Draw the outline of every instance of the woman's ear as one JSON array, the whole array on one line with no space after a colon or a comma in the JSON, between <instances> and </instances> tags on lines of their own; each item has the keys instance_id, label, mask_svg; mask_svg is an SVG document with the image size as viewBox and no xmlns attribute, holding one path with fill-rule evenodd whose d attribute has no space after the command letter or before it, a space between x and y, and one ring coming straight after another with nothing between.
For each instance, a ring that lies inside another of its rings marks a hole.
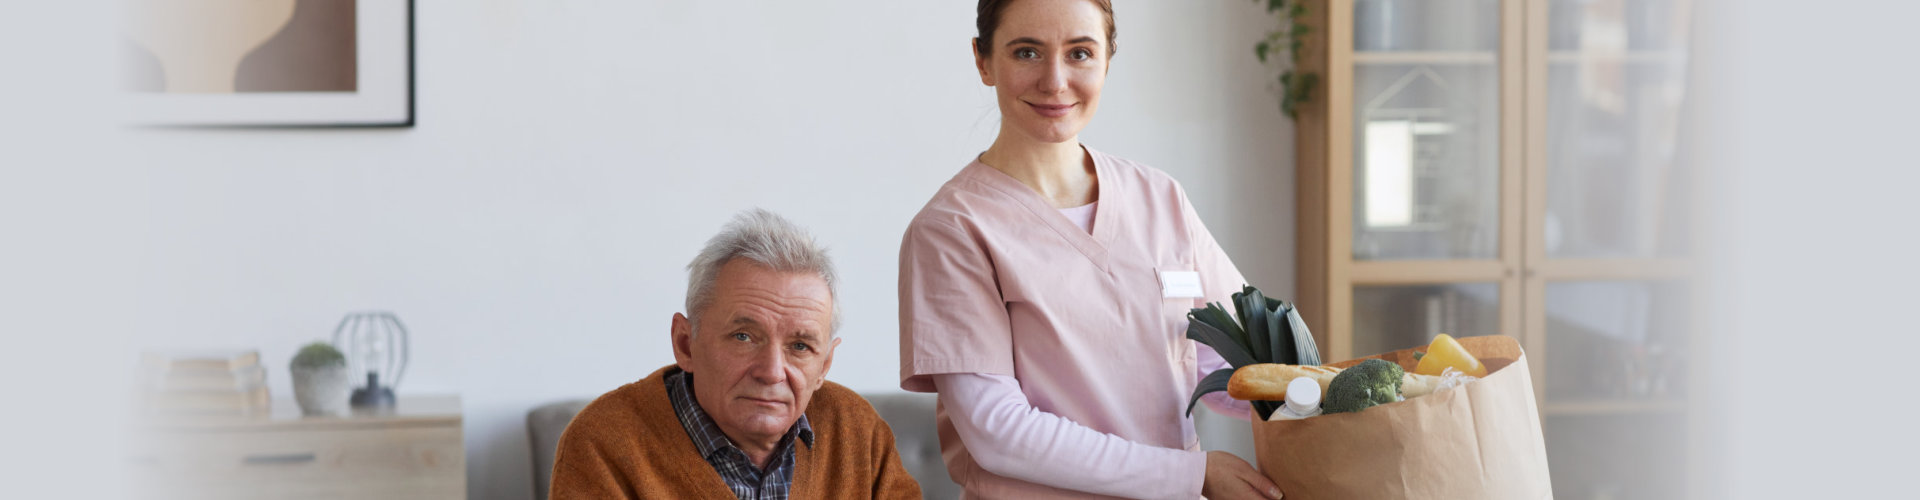
<instances>
[{"instance_id":1,"label":"woman's ear","mask_svg":"<svg viewBox=\"0 0 1920 500\"><path fill-rule=\"evenodd\" d=\"M973 55L977 70L979 73L983 84L990 87L995 85L994 84L987 62L986 56L982 55L979 49L980 40L976 37L970 39L969 50Z\"/></svg>"}]
</instances>

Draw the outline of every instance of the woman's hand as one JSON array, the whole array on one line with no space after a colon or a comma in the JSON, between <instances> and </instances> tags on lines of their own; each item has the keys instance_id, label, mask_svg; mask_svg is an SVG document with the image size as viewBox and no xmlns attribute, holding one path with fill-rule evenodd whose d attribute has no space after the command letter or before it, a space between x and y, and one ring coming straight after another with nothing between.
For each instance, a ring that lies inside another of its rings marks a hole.
<instances>
[{"instance_id":1,"label":"woman's hand","mask_svg":"<svg viewBox=\"0 0 1920 500\"><path fill-rule=\"evenodd\" d=\"M1275 484L1250 464L1236 455L1222 451L1208 451L1207 456L1206 468L1202 495L1212 500L1261 498L1277 500L1283 497Z\"/></svg>"}]
</instances>

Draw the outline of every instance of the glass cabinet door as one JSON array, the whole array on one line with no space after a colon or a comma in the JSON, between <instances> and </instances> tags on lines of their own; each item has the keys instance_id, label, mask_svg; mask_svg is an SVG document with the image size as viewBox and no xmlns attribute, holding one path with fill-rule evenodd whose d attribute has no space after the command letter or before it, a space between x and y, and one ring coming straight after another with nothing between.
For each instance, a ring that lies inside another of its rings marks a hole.
<instances>
[{"instance_id":1,"label":"glass cabinet door","mask_svg":"<svg viewBox=\"0 0 1920 500\"><path fill-rule=\"evenodd\" d=\"M1547 349L1544 391L1545 401L1639 401L1655 395L1644 380L1618 371L1638 358L1660 356L1691 334L1672 304L1685 303L1683 267L1671 265L1688 252L1691 189L1678 155L1680 116L1687 94L1686 45L1690 1L1681 0L1545 0L1533 41L1546 49L1543 59L1534 59L1532 105L1543 106L1545 122L1534 127L1541 139L1527 196L1540 211L1528 214L1529 269L1541 271L1527 291L1530 324ZM1603 321L1638 321L1637 325L1623 326Z\"/></svg>"},{"instance_id":2,"label":"glass cabinet door","mask_svg":"<svg viewBox=\"0 0 1920 500\"><path fill-rule=\"evenodd\" d=\"M1550 258L1646 258L1679 257L1687 252L1688 201L1683 167L1677 160L1681 107L1687 96L1687 3L1683 0L1553 0L1548 3L1548 52L1546 64L1546 211L1542 226L1545 254Z\"/></svg>"},{"instance_id":3,"label":"glass cabinet door","mask_svg":"<svg viewBox=\"0 0 1920 500\"><path fill-rule=\"evenodd\" d=\"M1686 494L1689 358L1696 356L1691 284L1685 272L1692 219L1689 173L1680 156L1682 111L1689 96L1687 48L1690 0L1539 0L1529 3L1530 33L1530 57L1528 104L1545 122L1529 123L1533 151L1529 153L1527 245L1529 277L1526 291L1528 330L1545 355L1535 359L1555 499L1684 498Z\"/></svg>"},{"instance_id":4,"label":"glass cabinet door","mask_svg":"<svg viewBox=\"0 0 1920 500\"><path fill-rule=\"evenodd\" d=\"M1617 408L1657 408L1657 403L1675 401L1685 394L1687 352L1690 347L1687 334L1689 303L1688 287L1681 282L1595 281L1549 282L1545 288L1546 334L1549 346L1544 367L1548 408L1579 408L1583 403L1614 402Z\"/></svg>"},{"instance_id":5,"label":"glass cabinet door","mask_svg":"<svg viewBox=\"0 0 1920 500\"><path fill-rule=\"evenodd\" d=\"M1687 394L1690 354L1694 352L1689 333L1690 287L1683 281L1628 281L1598 280L1548 282L1545 286L1545 396L1542 401L1543 423L1555 499L1684 498L1688 463L1687 408L1681 401Z\"/></svg>"},{"instance_id":6,"label":"glass cabinet door","mask_svg":"<svg viewBox=\"0 0 1920 500\"><path fill-rule=\"evenodd\" d=\"M1353 7L1352 255L1355 260L1446 260L1499 258L1500 244L1500 74L1499 55L1501 17L1498 0L1354 0Z\"/></svg>"},{"instance_id":7,"label":"glass cabinet door","mask_svg":"<svg viewBox=\"0 0 1920 500\"><path fill-rule=\"evenodd\" d=\"M1398 285L1356 286L1354 290L1354 354L1367 355L1427 345L1436 335L1444 333L1456 336L1477 336L1500 332L1498 283L1458 283L1435 285Z\"/></svg>"}]
</instances>

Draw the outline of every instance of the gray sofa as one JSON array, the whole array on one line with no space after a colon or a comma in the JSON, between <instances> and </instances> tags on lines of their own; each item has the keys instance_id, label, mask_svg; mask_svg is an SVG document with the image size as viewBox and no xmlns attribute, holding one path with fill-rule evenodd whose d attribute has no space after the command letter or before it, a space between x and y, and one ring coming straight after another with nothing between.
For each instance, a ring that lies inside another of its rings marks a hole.
<instances>
[{"instance_id":1,"label":"gray sofa","mask_svg":"<svg viewBox=\"0 0 1920 500\"><path fill-rule=\"evenodd\" d=\"M936 397L932 394L897 392L863 394L893 431L904 468L919 482L925 499L958 499L960 489L949 477L942 459L934 421ZM561 434L571 419L591 400L579 399L543 405L529 412L527 422L533 455L535 499L547 500L554 454ZM1200 408L1195 413L1195 424L1204 449L1229 451L1251 460L1250 425Z\"/></svg>"}]
</instances>

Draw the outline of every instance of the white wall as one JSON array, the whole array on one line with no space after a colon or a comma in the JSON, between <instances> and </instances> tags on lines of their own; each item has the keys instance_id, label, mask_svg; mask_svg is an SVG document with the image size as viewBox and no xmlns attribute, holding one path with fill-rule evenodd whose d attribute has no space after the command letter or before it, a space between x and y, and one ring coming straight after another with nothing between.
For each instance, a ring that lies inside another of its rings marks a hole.
<instances>
[{"instance_id":1,"label":"white wall","mask_svg":"<svg viewBox=\"0 0 1920 500\"><path fill-rule=\"evenodd\" d=\"M412 327L413 357L401 393L459 393L465 400L471 498L525 498L531 490L524 412L544 402L597 395L671 362L666 327L683 299L685 262L734 211L767 206L815 230L844 269L845 340L830 379L862 391L897 391L896 256L903 225L937 187L991 141L998 125L992 92L977 81L966 44L974 23L972 1L757 2L530 0L420 0L418 4L418 127L404 130L232 130L101 132L119 140L84 153L91 163L121 167L104 179L73 178L74 187L112 186L101 219L139 232L113 239L123 290L99 303L130 336L101 363L129 359L134 348L252 347L269 359L274 394L290 395L284 363L300 344L326 336L344 312L373 308L394 310ZM1183 181L1202 215L1251 281L1282 297L1293 290L1291 128L1282 118L1250 47L1273 22L1252 2L1119 1L1120 46L1098 116L1082 138L1093 147L1160 167Z\"/></svg>"},{"instance_id":2,"label":"white wall","mask_svg":"<svg viewBox=\"0 0 1920 500\"><path fill-rule=\"evenodd\" d=\"M521 415L537 403L601 392L667 362L663 327L681 299L681 267L698 243L735 209L762 204L814 226L848 268L848 343L831 378L863 390L891 389L895 364L891 262L901 224L938 183L989 140L994 124L990 94L973 83L962 44L972 20L967 1L755 2L528 0L419 0L421 126L401 131L204 131L131 134L111 126L112 0L0 2L0 385L0 481L17 497L122 498L110 478L120 427L112 412L135 347L250 346L281 366L298 343L323 336L342 312L369 307L394 308L415 328L417 357L403 392L459 392L467 401L473 497L522 498L531 493ZM1913 398L1874 380L1907 381L1916 344L1909 311L1920 239L1912 235L1914 69L1900 62L1916 7L1855 1L1811 10L1805 2L1739 0L1702 2L1700 151L1715 198L1708 269L1717 279L1705 306L1715 332L1708 373L1729 376L1707 393L1709 498L1882 497L1906 489L1902 452L1917 446ZM1118 1L1123 48L1088 143L1165 168L1185 181L1200 210L1251 279L1274 292L1292 289L1290 129L1279 119L1247 48L1268 22L1249 1ZM275 392L287 395L285 370L274 371Z\"/></svg>"},{"instance_id":3,"label":"white wall","mask_svg":"<svg viewBox=\"0 0 1920 500\"><path fill-rule=\"evenodd\" d=\"M1783 0L1706 2L1697 55L1702 86L1718 91L1700 93L1705 115L1694 131L1703 165L1709 165L1713 199L1708 238L1714 258L1703 264L1714 282L1704 302L1714 342L1702 372L1718 376L1703 395L1707 483L1699 496L1734 499L1889 498L1913 494L1912 450L1920 446L1920 428L1913 424L1920 405L1908 389L1920 347L1914 316L1915 283L1920 281L1920 234L1914 230L1920 172L1914 151L1920 70L1910 62L1914 27L1920 6L1909 2L1839 2L1822 4L1821 11L1839 15L1824 22L1810 22L1807 4ZM1813 375L1781 364L1819 363L1837 368L1831 375Z\"/></svg>"}]
</instances>

